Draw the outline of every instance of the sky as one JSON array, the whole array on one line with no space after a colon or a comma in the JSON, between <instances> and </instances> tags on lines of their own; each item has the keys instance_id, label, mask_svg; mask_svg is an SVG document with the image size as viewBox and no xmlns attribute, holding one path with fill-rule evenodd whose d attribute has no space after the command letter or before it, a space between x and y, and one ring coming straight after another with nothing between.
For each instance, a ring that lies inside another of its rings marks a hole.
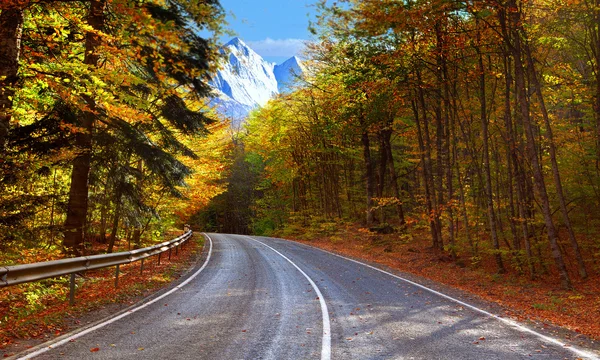
<instances>
[{"instance_id":1,"label":"sky","mask_svg":"<svg viewBox=\"0 0 600 360\"><path fill-rule=\"evenodd\" d=\"M280 63L295 55L300 55L304 42L312 38L308 30L309 22L309 16L314 20L315 9L312 5L316 0L219 0L226 12L229 28L234 31L236 35L267 61ZM223 42L227 42L232 36L223 37Z\"/></svg>"}]
</instances>

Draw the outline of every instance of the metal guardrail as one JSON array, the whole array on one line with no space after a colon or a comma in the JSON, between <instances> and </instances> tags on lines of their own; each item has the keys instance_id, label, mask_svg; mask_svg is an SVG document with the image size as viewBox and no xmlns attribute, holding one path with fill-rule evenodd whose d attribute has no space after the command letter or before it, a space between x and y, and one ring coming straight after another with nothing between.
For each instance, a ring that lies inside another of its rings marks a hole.
<instances>
[{"instance_id":1,"label":"metal guardrail","mask_svg":"<svg viewBox=\"0 0 600 360\"><path fill-rule=\"evenodd\" d=\"M0 288L25 283L39 281L44 279L67 275L71 275L70 294L70 304L74 305L75 279L75 274L91 270L116 266L115 281L115 287L118 287L119 270L120 265L141 261L140 271L143 272L145 259L152 256L158 255L158 262L160 265L161 254L168 251L170 259L172 250L174 247L177 255L179 247L183 245L192 235L192 231L186 227L186 232L182 235L172 240L141 249L137 249L125 252L87 256L12 266L0 266Z\"/></svg>"}]
</instances>

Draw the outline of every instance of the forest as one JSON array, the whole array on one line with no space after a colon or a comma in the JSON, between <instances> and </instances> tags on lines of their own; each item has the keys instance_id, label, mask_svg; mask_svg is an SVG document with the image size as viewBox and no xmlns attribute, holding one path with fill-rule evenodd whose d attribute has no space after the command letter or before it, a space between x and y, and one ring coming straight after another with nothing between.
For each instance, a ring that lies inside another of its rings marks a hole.
<instances>
[{"instance_id":1,"label":"forest","mask_svg":"<svg viewBox=\"0 0 600 360\"><path fill-rule=\"evenodd\" d=\"M218 1L51 0L47 1L2 0L0 11L0 261L3 265L114 251L121 240L126 242L126 250L162 241L169 230L182 229L189 213L194 213L223 189L220 179L229 152L228 127L207 105L209 91L208 80L218 65L218 39L224 28L224 11ZM101 243L101 251L93 247Z\"/></svg>"},{"instance_id":2,"label":"forest","mask_svg":"<svg viewBox=\"0 0 600 360\"><path fill-rule=\"evenodd\" d=\"M236 136L227 188L194 221L213 231L272 235L331 234L339 224L355 223L366 233L415 233L428 237L432 250L450 257L457 264L475 268L491 260L494 274L515 273L530 280L549 275L563 289L572 289L573 279L583 280L600 271L600 241L598 237L600 207L600 3L596 0L419 1L351 1L319 2L319 17L310 27L315 37L307 52L308 70L293 93L283 95L251 114L247 127Z\"/></svg>"},{"instance_id":3,"label":"forest","mask_svg":"<svg viewBox=\"0 0 600 360\"><path fill-rule=\"evenodd\" d=\"M355 224L361 232L426 236L430 249L462 267L477 268L492 261L494 274L514 273L527 280L550 276L562 289L571 289L574 282L597 276L600 271L600 0L418 1L370 0L318 1L318 17L310 26L315 39L307 44L305 73L293 92L283 94L251 113L245 127L236 133L208 104L211 95L208 82L219 66L219 40L225 31L225 11L217 0L3 0L0 11L0 262L5 265L136 248L163 241L170 231L190 222L196 230L279 236L317 236L334 233L343 224Z\"/></svg>"},{"instance_id":4,"label":"forest","mask_svg":"<svg viewBox=\"0 0 600 360\"><path fill-rule=\"evenodd\" d=\"M229 120L210 107L210 80L221 66L221 40L227 32L226 10L215 0L5 0L0 3L0 266L4 266L140 248L168 240L188 223L197 231L275 236L300 240L363 259L388 259L402 270L455 286L545 319L565 315L557 322L597 338L600 328L590 313L598 312L600 266L600 0L507 0L503 1L407 0L319 0L304 58L306 70L292 91L279 95L263 107L253 110L242 129L233 131ZM65 278L7 288L0 292L0 347L16 338L63 330L60 316L121 299L108 271L78 280L81 288L77 311L68 307ZM122 281L133 295L173 280L172 262L154 266L159 276L127 269ZM178 267L195 260L194 249Z\"/></svg>"}]
</instances>

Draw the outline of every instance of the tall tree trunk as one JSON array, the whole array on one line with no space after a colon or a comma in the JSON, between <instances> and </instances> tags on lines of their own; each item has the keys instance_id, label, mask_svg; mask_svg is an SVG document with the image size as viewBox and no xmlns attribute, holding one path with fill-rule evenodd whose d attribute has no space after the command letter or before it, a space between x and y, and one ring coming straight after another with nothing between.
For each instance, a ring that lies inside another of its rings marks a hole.
<instances>
[{"instance_id":1,"label":"tall tree trunk","mask_svg":"<svg viewBox=\"0 0 600 360\"><path fill-rule=\"evenodd\" d=\"M388 154L386 150L385 137L389 135L385 132L388 130L379 130L378 134L380 146L379 153L379 158L380 160L378 172L378 182L377 195L380 199L384 197L385 181L387 171L388 167L387 168L388 158ZM385 210L385 206L379 206L380 211L380 223L386 223Z\"/></svg>"},{"instance_id":2,"label":"tall tree trunk","mask_svg":"<svg viewBox=\"0 0 600 360\"><path fill-rule=\"evenodd\" d=\"M432 144L429 128L429 120L427 116L427 109L423 87L423 83L421 74L418 70L416 74L419 86L417 86L417 94L418 102L421 108L421 116L419 122L419 117L414 117L418 126L417 128L421 135L423 142L422 148L424 152L425 181L427 182L428 196L431 207L428 215L433 223L432 231L433 235L433 247L437 249L443 249L442 229L440 217L439 206L437 202L431 152ZM418 115L418 106L413 111ZM422 130L419 126L422 121Z\"/></svg>"},{"instance_id":3,"label":"tall tree trunk","mask_svg":"<svg viewBox=\"0 0 600 360\"><path fill-rule=\"evenodd\" d=\"M423 181L425 189L425 199L428 218L429 218L430 230L432 238L432 247L436 249L438 248L439 234L439 230L435 221L434 216L433 200L434 196L432 196L432 188L430 160L427 155L428 150L425 144L418 107L415 100L411 102L417 130L420 157L423 168Z\"/></svg>"},{"instance_id":4,"label":"tall tree trunk","mask_svg":"<svg viewBox=\"0 0 600 360\"><path fill-rule=\"evenodd\" d=\"M365 168L366 176L366 225L369 226L373 223L374 219L373 212L373 197L375 189L374 171L371 157L370 144L369 134L365 124L364 119L361 118L360 120L362 128L364 129L361 136L361 141L363 149L363 159Z\"/></svg>"},{"instance_id":5,"label":"tall tree trunk","mask_svg":"<svg viewBox=\"0 0 600 360\"><path fill-rule=\"evenodd\" d=\"M122 206L122 188L123 186L121 181L119 181L116 191L115 200L115 208L112 227L111 232L108 243L107 253L112 253L113 251L116 238L118 232Z\"/></svg>"},{"instance_id":6,"label":"tall tree trunk","mask_svg":"<svg viewBox=\"0 0 600 360\"><path fill-rule=\"evenodd\" d=\"M444 195L443 186L444 182L446 157L446 147L444 146L446 139L447 114L443 111L447 100L442 94L442 89L446 89L447 85L447 79L445 76L446 62L445 37L442 29L443 27L439 19L435 24L436 39L437 67L436 73L437 85L434 90L435 98L435 104L436 144L436 174L435 183L437 199L436 213L439 215L435 218L438 223L438 228L441 229L441 221L440 217L444 203ZM440 233L438 248L441 252L443 249L443 238Z\"/></svg>"},{"instance_id":7,"label":"tall tree trunk","mask_svg":"<svg viewBox=\"0 0 600 360\"><path fill-rule=\"evenodd\" d=\"M405 224L405 220L403 207L401 197L401 192L398 183L397 175L395 167L394 160L391 143L391 138L392 132L391 128L385 130L384 140L383 144L387 155L390 178L395 197L397 202L396 207L401 227Z\"/></svg>"},{"instance_id":8,"label":"tall tree trunk","mask_svg":"<svg viewBox=\"0 0 600 360\"><path fill-rule=\"evenodd\" d=\"M515 125L511 120L511 89L514 83L515 91L515 102L518 107L519 101L518 96L519 92L517 84L513 80L511 57L512 50L511 35L509 32L505 8L501 8L498 13L504 44L503 48L504 68L506 74L505 83L505 121L508 121L507 125L509 140L509 146L512 157L512 163L515 174L517 202L517 206L521 227L521 231L525 247L529 271L531 279L536 278L536 271L531 243L530 239L533 232L530 228L528 222L531 217L530 205L531 201L530 190L531 186L526 174L525 165L525 161L521 159L521 154L526 154L523 143L523 135L517 130L524 127L521 117L515 115Z\"/></svg>"},{"instance_id":9,"label":"tall tree trunk","mask_svg":"<svg viewBox=\"0 0 600 360\"><path fill-rule=\"evenodd\" d=\"M511 49L513 53L515 70L515 79L520 113L523 121L526 138L526 149L532 169L534 180L534 188L538 196L542 210L549 242L553 258L558 270L562 287L566 289L572 289L572 284L565 265L562 253L558 244L558 236L552 217L552 213L539 158L537 152L537 146L532 123L529 112L529 106L525 84L525 72L524 65L522 61L523 52L521 46L522 30L521 15L520 10L516 4L515 0L509 0L507 9L510 21L512 38L513 43Z\"/></svg>"},{"instance_id":10,"label":"tall tree trunk","mask_svg":"<svg viewBox=\"0 0 600 360\"><path fill-rule=\"evenodd\" d=\"M594 111L596 123L596 171L600 171L600 0L593 1L593 21L590 26L591 42L591 52L593 59L592 63L593 65L593 70L595 77L595 92Z\"/></svg>"},{"instance_id":11,"label":"tall tree trunk","mask_svg":"<svg viewBox=\"0 0 600 360\"><path fill-rule=\"evenodd\" d=\"M86 225L86 217L88 206L88 187L92 147L92 134L94 126L95 116L94 111L96 107L94 99L85 94L84 98L91 110L84 112L81 116L81 130L75 136L75 146L79 152L73 162L73 166L66 219L64 228L65 234L63 245L67 252L74 255L79 255L83 254L84 234L84 229ZM91 0L87 21L92 28L99 31L104 28L106 0ZM86 36L85 53L84 63L91 67L97 67L99 56L97 51L101 41L100 36L94 32L88 32Z\"/></svg>"},{"instance_id":12,"label":"tall tree trunk","mask_svg":"<svg viewBox=\"0 0 600 360\"><path fill-rule=\"evenodd\" d=\"M535 69L530 47L526 39L523 44L527 59L527 64L531 75L530 77L538 99L545 127L545 136L548 141L554 183L556 188L556 194L558 198L561 212L563 220L568 232L570 242L574 252L578 265L579 274L584 280L588 276L584 261L577 241L575 237L567 208L560 174L557 160L556 149L552 128L542 92L540 83Z\"/></svg>"},{"instance_id":13,"label":"tall tree trunk","mask_svg":"<svg viewBox=\"0 0 600 360\"><path fill-rule=\"evenodd\" d=\"M24 18L23 9L16 7L5 8L7 9L2 8L0 15L0 153L4 152L7 135L10 127L13 99L18 79L19 60L21 48L21 40Z\"/></svg>"},{"instance_id":14,"label":"tall tree trunk","mask_svg":"<svg viewBox=\"0 0 600 360\"><path fill-rule=\"evenodd\" d=\"M142 247L141 245L142 223L138 223L134 226L133 237L133 245L134 249L138 249ZM138 176L136 183L138 188L142 189L144 176L143 160L138 158L137 164Z\"/></svg>"},{"instance_id":15,"label":"tall tree trunk","mask_svg":"<svg viewBox=\"0 0 600 360\"><path fill-rule=\"evenodd\" d=\"M513 129L511 99L512 75L510 71L508 50L503 46L503 67L505 74L504 103L504 117L506 133L506 160L508 175L506 187L509 197L509 222L513 239L513 255L519 269L519 273L521 273L522 262L520 253L521 245L519 235L517 228L517 213L515 207L515 198L514 183L517 183L517 209L520 209L520 205L521 199L518 188L520 186L518 177L517 158L515 139L515 134ZM521 222L526 227L526 223L524 219L519 216ZM532 265L530 257L528 255L528 265ZM530 266L530 273L533 278L533 272ZM524 241L529 242L526 235ZM513 178L517 179L513 183ZM524 234L527 234L526 230Z\"/></svg>"},{"instance_id":16,"label":"tall tree trunk","mask_svg":"<svg viewBox=\"0 0 600 360\"><path fill-rule=\"evenodd\" d=\"M481 50L479 47L480 41L480 34L478 30L477 35L477 41L476 50L478 57L479 87L480 109L480 114L482 130L484 178L486 193L486 202L492 240L492 244L495 251L494 256L496 263L498 273L506 273L500 250L495 212L494 208L492 187L489 150L489 137L486 98L486 89L485 72Z\"/></svg>"}]
</instances>

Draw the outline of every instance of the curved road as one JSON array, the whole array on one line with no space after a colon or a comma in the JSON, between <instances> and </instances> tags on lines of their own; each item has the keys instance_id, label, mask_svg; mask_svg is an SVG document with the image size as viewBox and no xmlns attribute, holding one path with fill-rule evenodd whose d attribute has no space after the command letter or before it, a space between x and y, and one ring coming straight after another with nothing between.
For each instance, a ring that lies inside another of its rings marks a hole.
<instances>
[{"instance_id":1,"label":"curved road","mask_svg":"<svg viewBox=\"0 0 600 360\"><path fill-rule=\"evenodd\" d=\"M582 358L598 359L598 354L588 350L566 347L557 341L463 303L367 265L304 245L279 239L234 235L210 234L210 252L204 266L189 279L167 294L103 324L76 334L21 358L52 359L379 359L572 359Z\"/></svg>"}]
</instances>

